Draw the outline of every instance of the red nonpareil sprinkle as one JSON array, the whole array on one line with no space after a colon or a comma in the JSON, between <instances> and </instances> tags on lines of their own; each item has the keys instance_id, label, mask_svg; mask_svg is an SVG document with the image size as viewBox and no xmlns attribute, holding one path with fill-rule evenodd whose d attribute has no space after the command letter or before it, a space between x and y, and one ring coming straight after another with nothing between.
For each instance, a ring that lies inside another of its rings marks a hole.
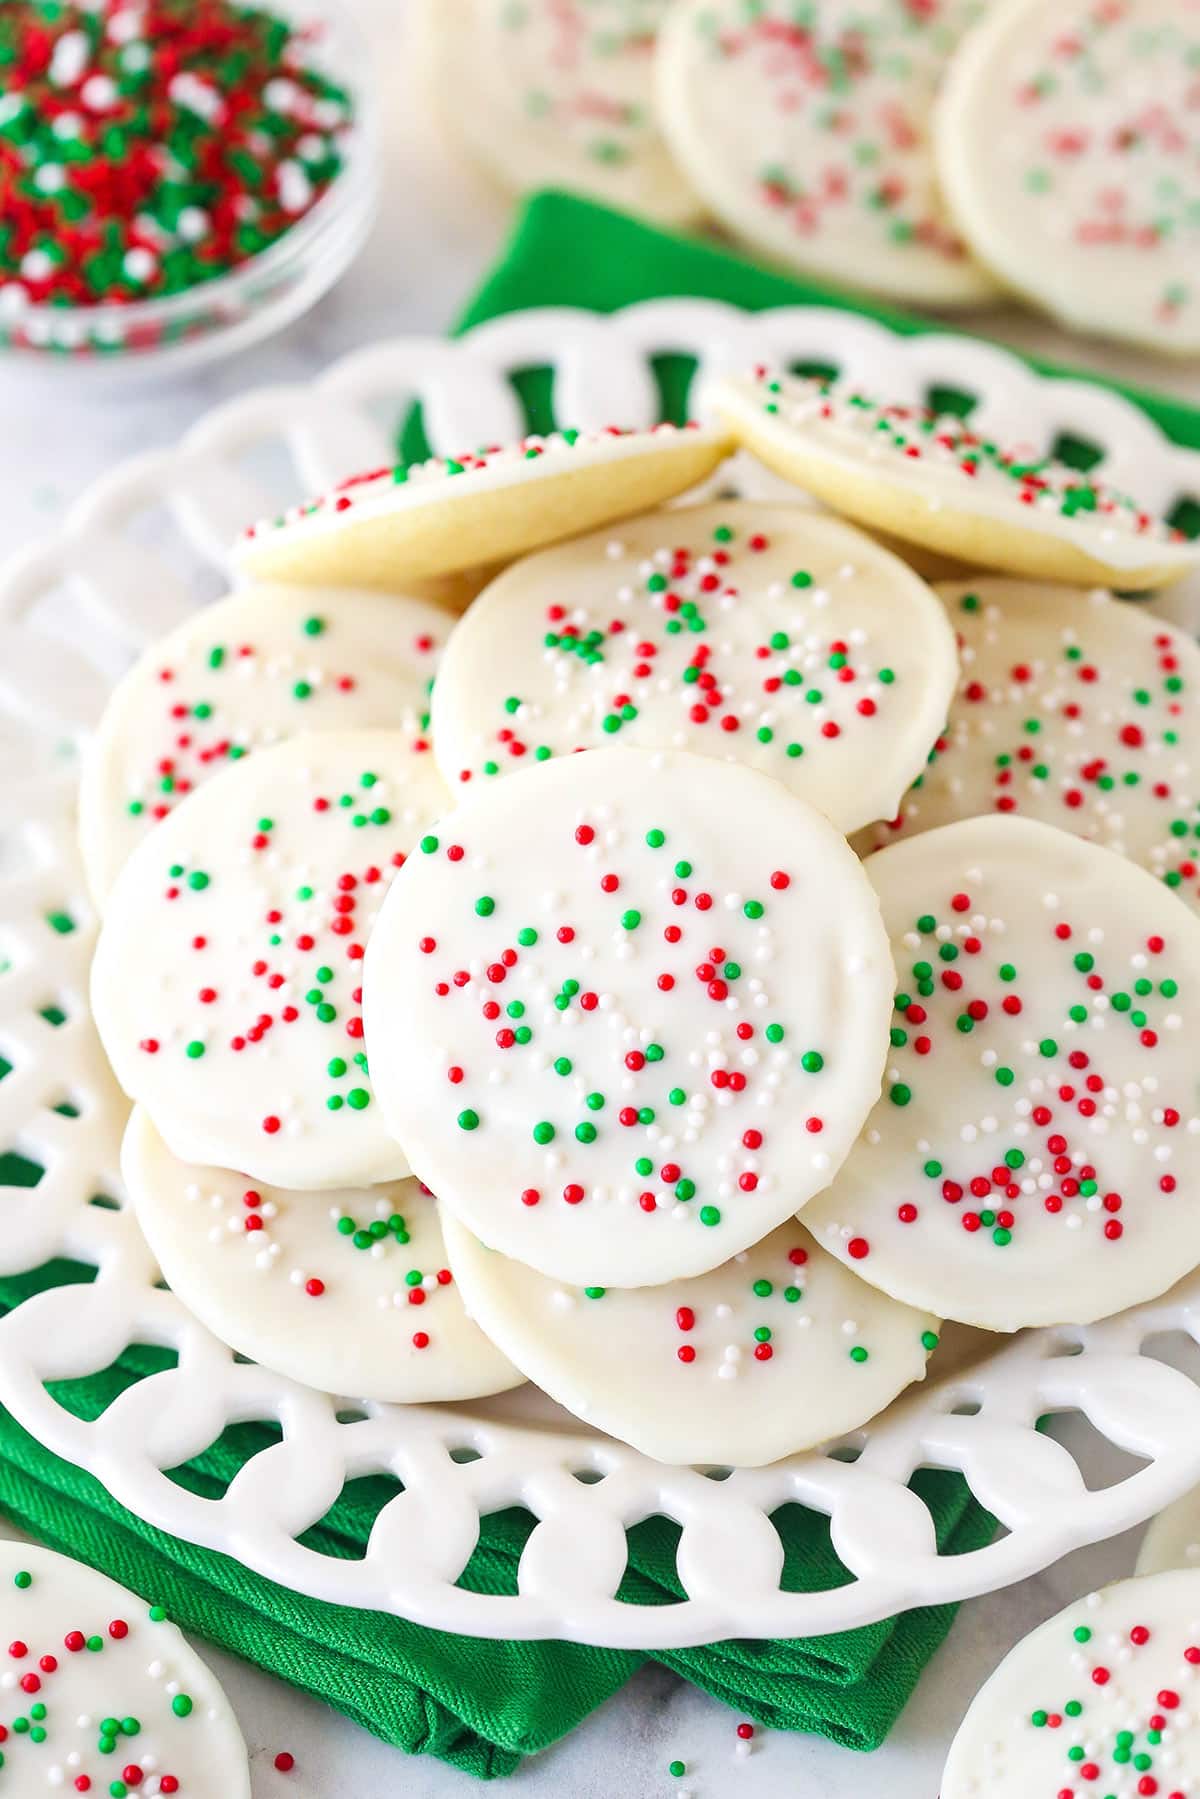
<instances>
[{"instance_id":1,"label":"red nonpareil sprinkle","mask_svg":"<svg viewBox=\"0 0 1200 1799\"><path fill-rule=\"evenodd\" d=\"M293 1754L285 1750L277 1753L274 1759L274 1766L279 1772L288 1773L295 1767L295 1759Z\"/></svg>"}]
</instances>

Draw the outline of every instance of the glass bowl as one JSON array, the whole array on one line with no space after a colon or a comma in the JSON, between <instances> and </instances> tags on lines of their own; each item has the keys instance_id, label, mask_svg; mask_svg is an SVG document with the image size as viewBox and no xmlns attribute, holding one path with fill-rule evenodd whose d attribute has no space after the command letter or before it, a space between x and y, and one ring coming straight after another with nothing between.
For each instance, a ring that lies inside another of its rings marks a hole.
<instances>
[{"instance_id":1,"label":"glass bowl","mask_svg":"<svg viewBox=\"0 0 1200 1799\"><path fill-rule=\"evenodd\" d=\"M341 277L366 239L375 216L379 187L377 114L369 54L345 0L263 0L298 27L321 27L321 42L314 61L353 96L355 114L339 144L343 165L320 200L274 243L228 272L178 293L133 302L75 306L28 303L0 309L0 365L11 371L66 369L76 379L85 371L148 375L175 372L246 347L283 328L312 307Z\"/></svg>"}]
</instances>

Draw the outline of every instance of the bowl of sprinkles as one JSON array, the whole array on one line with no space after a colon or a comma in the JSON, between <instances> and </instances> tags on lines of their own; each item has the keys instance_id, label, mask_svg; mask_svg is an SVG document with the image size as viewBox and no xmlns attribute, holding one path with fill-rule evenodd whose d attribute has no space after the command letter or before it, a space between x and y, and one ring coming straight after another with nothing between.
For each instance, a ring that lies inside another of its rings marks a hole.
<instances>
[{"instance_id":1,"label":"bowl of sprinkles","mask_svg":"<svg viewBox=\"0 0 1200 1799\"><path fill-rule=\"evenodd\" d=\"M306 0L7 0L0 8L0 346L12 361L51 361L190 362L255 341L304 312L334 283L363 242L373 217L376 188L365 52L340 7Z\"/></svg>"}]
</instances>

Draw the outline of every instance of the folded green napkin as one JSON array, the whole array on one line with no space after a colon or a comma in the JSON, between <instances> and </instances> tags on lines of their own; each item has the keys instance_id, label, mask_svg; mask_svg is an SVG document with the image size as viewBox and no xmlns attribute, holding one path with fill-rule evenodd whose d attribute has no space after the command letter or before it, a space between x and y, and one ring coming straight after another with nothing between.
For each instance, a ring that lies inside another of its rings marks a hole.
<instances>
[{"instance_id":1,"label":"folded green napkin","mask_svg":"<svg viewBox=\"0 0 1200 1799\"><path fill-rule=\"evenodd\" d=\"M567 1732L624 1683L646 1657L559 1643L506 1643L458 1637L376 1613L328 1605L271 1584L230 1559L173 1539L126 1512L92 1477L48 1452L0 1411L0 1509L34 1536L105 1571L166 1609L184 1629L248 1659L323 1700L408 1753L430 1753L478 1777L502 1775ZM954 1607L918 1610L875 1626L809 1641L731 1641L653 1657L745 1716L773 1727L814 1732L861 1751L881 1744L952 1621ZM540 303L612 305L665 292L694 292L760 306L797 298L795 286L700 246L673 240L598 208L550 194L530 203L509 251L465 316L463 325L514 307ZM845 1581L824 1517L790 1504L775 1515L785 1550L784 1585L790 1590L824 1590ZM678 1526L657 1516L632 1529L622 1597L644 1604L668 1604L683 1596L674 1568ZM984 1546L995 1526L956 1475L924 1470L911 1483L929 1507L943 1551L960 1553ZM397 1486L380 1478L354 1481L303 1541L323 1553L348 1560L362 1555L374 1518ZM514 1593L517 1561L535 1520L522 1510L491 1515L459 1584L483 1593ZM248 1456L273 1440L273 1426L240 1424L173 1477L198 1494L218 1498ZM87 1379L59 1384L55 1396L80 1416L97 1417L134 1379L173 1364L166 1352L133 1346L112 1368ZM61 1262L30 1275L0 1280L0 1312L64 1278L91 1280L93 1271ZM534 424L544 423L549 389L544 371L521 377ZM0 1157L0 1184L31 1185L41 1172L26 1158ZM663 371L667 408L680 408L689 367L679 358Z\"/></svg>"}]
</instances>

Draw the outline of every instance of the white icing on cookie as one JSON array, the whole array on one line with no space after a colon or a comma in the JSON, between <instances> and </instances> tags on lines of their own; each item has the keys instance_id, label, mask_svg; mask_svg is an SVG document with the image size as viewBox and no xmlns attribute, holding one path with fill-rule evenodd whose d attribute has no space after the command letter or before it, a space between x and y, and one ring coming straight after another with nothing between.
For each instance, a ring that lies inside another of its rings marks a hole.
<instances>
[{"instance_id":1,"label":"white icing on cookie","mask_svg":"<svg viewBox=\"0 0 1200 1799\"><path fill-rule=\"evenodd\" d=\"M254 1184L234 1172L182 1163L172 1155L140 1107L132 1115L122 1149L122 1172L144 1234L172 1291L219 1339L258 1363L324 1392L390 1402L450 1401L502 1391L523 1378L467 1316L447 1263L436 1202L416 1180L316 1195Z\"/></svg>"},{"instance_id":2,"label":"white icing on cookie","mask_svg":"<svg viewBox=\"0 0 1200 1799\"><path fill-rule=\"evenodd\" d=\"M837 1179L805 1212L816 1239L894 1296L955 1319L993 1329L1095 1320L1160 1293L1200 1260L1200 1212L1195 1204L1200 1159L1200 920L1135 864L1045 825L1007 817L983 817L951 825L880 852L863 864L881 899L899 982L884 1093Z\"/></svg>"},{"instance_id":3,"label":"white icing on cookie","mask_svg":"<svg viewBox=\"0 0 1200 1799\"><path fill-rule=\"evenodd\" d=\"M1200 1569L1200 1488L1193 1488L1151 1520L1140 1545L1136 1568L1137 1575L1159 1574L1173 1569Z\"/></svg>"},{"instance_id":4,"label":"white icing on cookie","mask_svg":"<svg viewBox=\"0 0 1200 1799\"><path fill-rule=\"evenodd\" d=\"M408 1167L386 1130L367 1075L359 1000L363 947L390 880L447 798L431 759L398 731L306 733L237 763L193 793L128 857L111 894L93 965L92 1001L97 1027L118 1080L130 1097L142 1103L174 1153L185 1161L236 1169L286 1188L343 1187L399 1178Z\"/></svg>"},{"instance_id":5,"label":"white icing on cookie","mask_svg":"<svg viewBox=\"0 0 1200 1799\"><path fill-rule=\"evenodd\" d=\"M1008 0L968 41L951 69L939 107L936 136L939 172L960 228L977 253L1001 278L1059 317L1066 326L1186 355L1200 352L1200 119L1196 85L1200 54L1199 0L1017 0Z\"/></svg>"},{"instance_id":6,"label":"white icing on cookie","mask_svg":"<svg viewBox=\"0 0 1200 1799\"><path fill-rule=\"evenodd\" d=\"M560 1280L636 1287L706 1270L759 1239L830 1181L879 1090L893 973L872 887L840 837L820 815L761 773L681 753L608 749L538 765L523 777L477 790L423 839L386 904L367 950L365 1022L373 1076L383 1111L412 1168L461 1220L495 1247Z\"/></svg>"},{"instance_id":7,"label":"white icing on cookie","mask_svg":"<svg viewBox=\"0 0 1200 1799\"><path fill-rule=\"evenodd\" d=\"M553 186L578 191L669 225L687 222L699 212L698 203L671 161L657 127L652 94L655 40L670 0L516 0L424 0L418 10L420 61L438 120L485 172L516 193Z\"/></svg>"},{"instance_id":8,"label":"white icing on cookie","mask_svg":"<svg viewBox=\"0 0 1200 1799\"><path fill-rule=\"evenodd\" d=\"M902 564L852 528L799 507L722 502L647 515L517 563L489 587L453 632L435 697L434 736L440 766L450 786L525 769L551 756L603 745L684 749L750 765L775 776L846 831L893 812L943 724L958 671L953 636L931 591Z\"/></svg>"},{"instance_id":9,"label":"white icing on cookie","mask_svg":"<svg viewBox=\"0 0 1200 1799\"><path fill-rule=\"evenodd\" d=\"M983 8L983 0L834 0L799 7L791 0L678 0L661 36L658 93L666 139L697 191L727 229L765 255L798 269L919 303L950 305L976 302L992 293L992 282L970 259L945 210L934 173L930 113L947 60Z\"/></svg>"},{"instance_id":10,"label":"white icing on cookie","mask_svg":"<svg viewBox=\"0 0 1200 1799\"><path fill-rule=\"evenodd\" d=\"M477 565L503 561L660 503L699 483L716 468L728 451L728 435L720 428L661 424L645 430L568 431L465 451L458 456L360 473L324 495L250 527L235 548L235 561L254 578L344 584L395 591L410 581L445 576Z\"/></svg>"},{"instance_id":11,"label":"white icing on cookie","mask_svg":"<svg viewBox=\"0 0 1200 1799\"><path fill-rule=\"evenodd\" d=\"M209 1669L162 1610L81 1563L32 1545L5 1542L0 1548L0 1626L7 1649L0 1684L7 1688L0 1788L15 1798L50 1792L129 1795L129 1799L251 1799L246 1748L226 1696Z\"/></svg>"},{"instance_id":12,"label":"white icing on cookie","mask_svg":"<svg viewBox=\"0 0 1200 1799\"><path fill-rule=\"evenodd\" d=\"M1157 617L1102 592L985 578L957 582L940 590L960 642L962 675L946 728L927 769L905 797L897 819L866 834L861 848L878 847L942 824L989 811L1032 817L1076 833L1139 862L1195 907L1200 903L1200 653L1193 639Z\"/></svg>"},{"instance_id":13,"label":"white icing on cookie","mask_svg":"<svg viewBox=\"0 0 1200 1799\"><path fill-rule=\"evenodd\" d=\"M1200 1571L1123 1581L1079 1600L1033 1631L1009 1653L975 1698L955 1738L941 1782L942 1799L1191 1799L1200 1755Z\"/></svg>"},{"instance_id":14,"label":"white icing on cookie","mask_svg":"<svg viewBox=\"0 0 1200 1799\"><path fill-rule=\"evenodd\" d=\"M923 1378L928 1355L936 1345L937 1320L896 1303L843 1269L793 1220L715 1270L691 1279L635 1289L565 1286L484 1247L460 1223L447 1216L446 1249L471 1314L544 1391L582 1419L668 1464L708 1463L757 1466L856 1428L875 1415L912 1381Z\"/></svg>"},{"instance_id":15,"label":"white icing on cookie","mask_svg":"<svg viewBox=\"0 0 1200 1799\"><path fill-rule=\"evenodd\" d=\"M80 834L89 884L101 903L128 854L189 792L241 756L301 731L385 726L402 732L413 749L428 748L429 691L453 618L437 607L409 597L344 590L263 586L242 590L199 612L149 650L115 688L86 756L80 795Z\"/></svg>"},{"instance_id":16,"label":"white icing on cookie","mask_svg":"<svg viewBox=\"0 0 1200 1799\"><path fill-rule=\"evenodd\" d=\"M1096 582L1128 588L1162 585L1200 562L1200 545L1189 543L1162 519L1101 480L1019 447L998 445L972 431L969 422L862 393L848 382L776 374L762 367L749 377L724 378L710 390L711 404L742 442L771 467L861 523L956 557L968 565L1058 581Z\"/></svg>"}]
</instances>

